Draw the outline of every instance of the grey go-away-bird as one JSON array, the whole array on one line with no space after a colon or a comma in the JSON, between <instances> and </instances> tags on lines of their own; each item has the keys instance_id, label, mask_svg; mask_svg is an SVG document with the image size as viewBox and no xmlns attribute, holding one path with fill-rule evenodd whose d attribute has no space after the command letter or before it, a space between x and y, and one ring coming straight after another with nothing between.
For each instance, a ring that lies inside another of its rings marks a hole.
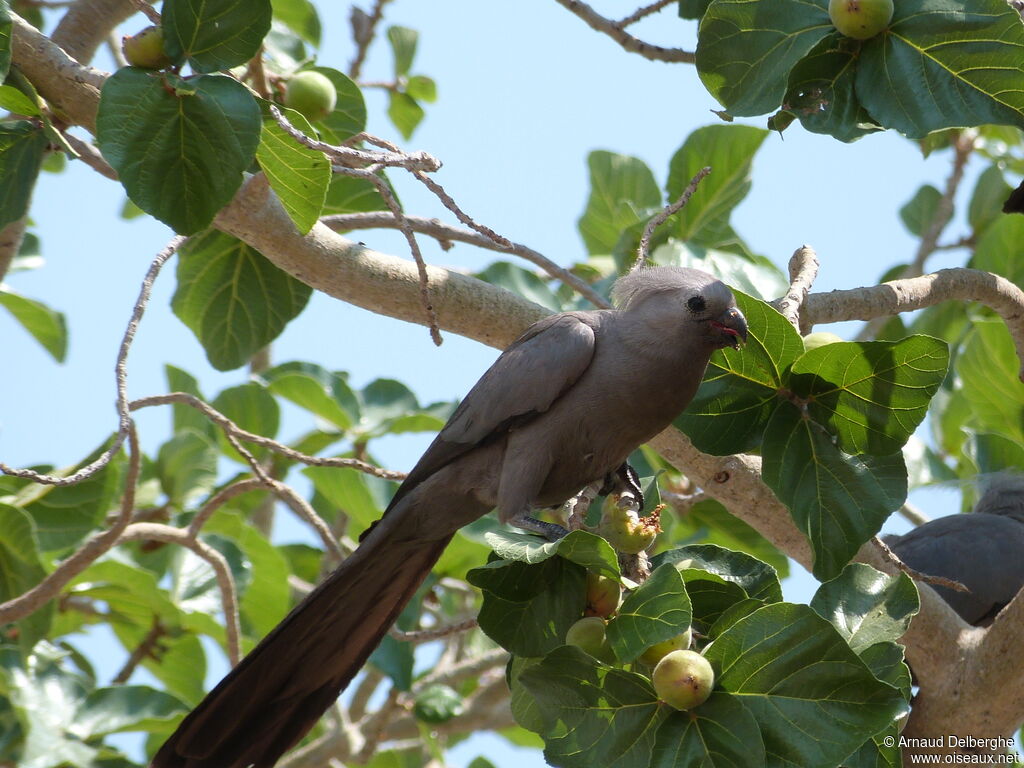
<instances>
[{"instance_id":1,"label":"grey go-away-bird","mask_svg":"<svg viewBox=\"0 0 1024 768\"><path fill-rule=\"evenodd\" d=\"M270 768L286 750L298 742L353 679L460 527L496 508L502 521L520 521L534 509L560 505L589 485L613 477L633 450L669 425L693 398L713 351L747 339L747 325L728 287L708 274L692 269L656 266L620 278L613 291L618 309L555 314L534 324L505 351L474 386L397 491L382 518L365 534L360 546L235 667L186 718L153 758L151 768Z\"/></svg>"},{"instance_id":2,"label":"grey go-away-bird","mask_svg":"<svg viewBox=\"0 0 1024 768\"><path fill-rule=\"evenodd\" d=\"M1004 606L1011 601L1024 584L1024 475L1006 473L992 477L971 513L950 515L930 521L899 537L886 537L886 544L910 567L924 574L952 579L964 585L970 592L959 592L940 586L933 586L942 598L969 624L988 625Z\"/></svg>"}]
</instances>

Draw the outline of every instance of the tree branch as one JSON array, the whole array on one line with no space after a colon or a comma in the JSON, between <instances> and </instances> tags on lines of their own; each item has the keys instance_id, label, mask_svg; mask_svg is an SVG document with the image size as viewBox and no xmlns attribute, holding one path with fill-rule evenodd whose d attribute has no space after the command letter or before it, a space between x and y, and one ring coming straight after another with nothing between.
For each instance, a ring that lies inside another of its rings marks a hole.
<instances>
[{"instance_id":1,"label":"tree branch","mask_svg":"<svg viewBox=\"0 0 1024 768\"><path fill-rule=\"evenodd\" d=\"M659 61L691 64L695 62L695 53L675 48L667 48L647 43L626 32L623 28L631 22L632 16L628 17L621 22L615 22L600 15L588 4L579 0L555 0L561 5L584 21L593 29L609 36L625 50L632 53L636 53L652 61Z\"/></svg>"}]
</instances>

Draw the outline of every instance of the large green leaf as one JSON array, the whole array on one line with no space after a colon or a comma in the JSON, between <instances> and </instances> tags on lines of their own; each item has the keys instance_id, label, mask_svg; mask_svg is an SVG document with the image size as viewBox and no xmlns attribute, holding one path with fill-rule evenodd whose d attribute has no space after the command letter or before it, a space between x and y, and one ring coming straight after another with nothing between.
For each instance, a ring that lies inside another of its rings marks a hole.
<instances>
[{"instance_id":1,"label":"large green leaf","mask_svg":"<svg viewBox=\"0 0 1024 768\"><path fill-rule=\"evenodd\" d=\"M877 643L896 641L905 633L920 606L916 586L906 574L891 576L880 572L868 565L860 563L849 563L838 577L820 585L809 606L836 627L854 651L859 652Z\"/></svg>"},{"instance_id":2,"label":"large green leaf","mask_svg":"<svg viewBox=\"0 0 1024 768\"><path fill-rule=\"evenodd\" d=\"M1018 217L1001 215L1001 207L1013 189L1006 181L999 165L993 164L984 170L979 176L972 194L968 209L968 221L976 239L982 236L990 225L1008 220L1015 221Z\"/></svg>"},{"instance_id":3,"label":"large green leaf","mask_svg":"<svg viewBox=\"0 0 1024 768\"><path fill-rule=\"evenodd\" d=\"M360 416L360 404L355 394L350 388L344 375L329 371L316 364L296 361L282 364L260 373L258 377L265 382L272 393L283 397L341 430L347 429L357 422Z\"/></svg>"},{"instance_id":4,"label":"large green leaf","mask_svg":"<svg viewBox=\"0 0 1024 768\"><path fill-rule=\"evenodd\" d=\"M1024 287L1024 255L1019 247L1020 242L1024 242L1024 216L1000 215L984 232L980 238L971 259L970 266L1000 275L1012 281L1020 287Z\"/></svg>"},{"instance_id":5,"label":"large green leaf","mask_svg":"<svg viewBox=\"0 0 1024 768\"><path fill-rule=\"evenodd\" d=\"M702 81L715 98L733 115L759 115L773 110L780 105L786 92L789 73L797 63L834 29L827 13L827 0L714 0L701 20L695 63Z\"/></svg>"},{"instance_id":6,"label":"large green leaf","mask_svg":"<svg viewBox=\"0 0 1024 768\"><path fill-rule=\"evenodd\" d=\"M85 740L125 731L171 732L178 716L188 711L186 705L175 697L163 691L140 685L122 685L114 687L102 688L90 692L80 704L72 725L69 730Z\"/></svg>"},{"instance_id":7,"label":"large green leaf","mask_svg":"<svg viewBox=\"0 0 1024 768\"><path fill-rule=\"evenodd\" d=\"M765 303L736 291L737 305L748 319L749 335L746 346L739 350L726 349L717 351L712 357L700 388L688 408L673 422L704 452L722 455L751 450L759 444L765 427L777 405L787 369L804 352L801 337L785 318Z\"/></svg>"},{"instance_id":8,"label":"large green leaf","mask_svg":"<svg viewBox=\"0 0 1024 768\"><path fill-rule=\"evenodd\" d=\"M271 0L274 18L281 22L297 35L314 46L319 48L321 33L321 26L316 7L308 0Z\"/></svg>"},{"instance_id":9,"label":"large green leaf","mask_svg":"<svg viewBox=\"0 0 1024 768\"><path fill-rule=\"evenodd\" d=\"M178 433L161 446L157 458L156 469L163 490L172 504L180 508L187 506L190 502L212 490L216 480L217 460L217 444L205 434L191 429L187 429Z\"/></svg>"},{"instance_id":10,"label":"large green leaf","mask_svg":"<svg viewBox=\"0 0 1024 768\"><path fill-rule=\"evenodd\" d=\"M161 25L164 31L164 48L174 61L186 59L196 72L210 72L227 69L244 64L256 55L263 40L271 26L272 8L270 0L165 0L162 8Z\"/></svg>"},{"instance_id":11,"label":"large green leaf","mask_svg":"<svg viewBox=\"0 0 1024 768\"><path fill-rule=\"evenodd\" d=\"M709 125L693 131L670 160L668 181L666 187L668 197L672 202L679 198L693 177L705 166L711 166L711 174L702 180L687 204L673 219L673 234L679 239L709 246L718 246L732 211L747 194L751 186L751 170L753 157L768 134L765 130L750 126L734 125Z\"/></svg>"},{"instance_id":12,"label":"large green leaf","mask_svg":"<svg viewBox=\"0 0 1024 768\"><path fill-rule=\"evenodd\" d=\"M763 257L748 257L738 253L699 246L670 237L666 242L655 249L649 260L654 264L698 268L713 275L728 285L757 299L768 301L785 294L789 284L780 269Z\"/></svg>"},{"instance_id":13,"label":"large green leaf","mask_svg":"<svg viewBox=\"0 0 1024 768\"><path fill-rule=\"evenodd\" d=\"M261 122L259 108L250 92L233 78L211 75L187 78L129 67L116 71L103 85L97 117L97 140L106 160L115 168L132 202L181 233L192 234L209 225L215 214L229 201L242 182L242 173L249 168L259 142Z\"/></svg>"},{"instance_id":14,"label":"large green leaf","mask_svg":"<svg viewBox=\"0 0 1024 768\"><path fill-rule=\"evenodd\" d=\"M27 212L32 193L49 141L42 127L36 122L25 120L0 122L0 228L22 218Z\"/></svg>"},{"instance_id":15,"label":"large green leaf","mask_svg":"<svg viewBox=\"0 0 1024 768\"><path fill-rule=\"evenodd\" d=\"M835 436L841 449L853 454L887 455L900 450L925 416L930 401L945 377L949 358L948 346L945 342L931 337L914 335L895 342L836 342L810 350L793 363L787 383L794 394L807 400L806 413Z\"/></svg>"},{"instance_id":16,"label":"large green leaf","mask_svg":"<svg viewBox=\"0 0 1024 768\"><path fill-rule=\"evenodd\" d=\"M939 203L942 198L942 194L934 185L926 184L918 188L912 199L899 209L899 213L901 220L911 234L920 237L925 233L933 220Z\"/></svg>"},{"instance_id":17,"label":"large green leaf","mask_svg":"<svg viewBox=\"0 0 1024 768\"><path fill-rule=\"evenodd\" d=\"M10 67L11 59L11 42L13 25L8 7L8 3L4 0L0 5L0 83L6 78Z\"/></svg>"},{"instance_id":18,"label":"large green leaf","mask_svg":"<svg viewBox=\"0 0 1024 768\"><path fill-rule=\"evenodd\" d=\"M66 354L67 346L67 329L63 313L50 309L47 305L0 287L0 305L6 308L14 317L43 347L58 362L63 362Z\"/></svg>"},{"instance_id":19,"label":"large green leaf","mask_svg":"<svg viewBox=\"0 0 1024 768\"><path fill-rule=\"evenodd\" d=\"M302 145L284 130L272 116L265 115L262 124L260 143L256 151L256 157L270 184L300 234L307 234L321 214L332 175L330 162L323 153ZM281 107L281 111L293 126L307 135L314 135L313 129L302 115L294 110Z\"/></svg>"},{"instance_id":20,"label":"large green leaf","mask_svg":"<svg viewBox=\"0 0 1024 768\"><path fill-rule=\"evenodd\" d=\"M766 765L766 755L757 721L739 697L722 691L714 691L705 702L693 710L671 714L659 727L649 768L681 768L685 766L700 766L704 768L758 768Z\"/></svg>"},{"instance_id":21,"label":"large green leaf","mask_svg":"<svg viewBox=\"0 0 1024 768\"><path fill-rule=\"evenodd\" d=\"M554 312L558 312L568 309L545 281L535 272L511 263L499 261L491 264L483 270L474 275L479 279L506 289Z\"/></svg>"},{"instance_id":22,"label":"large green leaf","mask_svg":"<svg viewBox=\"0 0 1024 768\"><path fill-rule=\"evenodd\" d=\"M972 126L988 123L1024 126L1024 26L1017 11L1001 0L899 0L888 30L864 43L858 64L857 95L870 114L882 124L913 138L923 138L927 133L950 127Z\"/></svg>"},{"instance_id":23,"label":"large green leaf","mask_svg":"<svg viewBox=\"0 0 1024 768\"><path fill-rule=\"evenodd\" d=\"M212 230L190 240L179 252L178 287L172 299L172 310L192 331L203 346L210 363L219 370L230 370L244 364L257 352L277 337L288 322L300 313L311 295L311 288L281 270L248 245L227 234Z\"/></svg>"},{"instance_id":24,"label":"large green leaf","mask_svg":"<svg viewBox=\"0 0 1024 768\"><path fill-rule=\"evenodd\" d=\"M707 648L705 655L717 672L716 688L735 695L757 719L770 765L835 766L864 742L908 710L901 691L877 680L836 629L807 606L779 602L760 609L733 624Z\"/></svg>"},{"instance_id":25,"label":"large green leaf","mask_svg":"<svg viewBox=\"0 0 1024 768\"><path fill-rule=\"evenodd\" d=\"M656 567L668 562L683 573L688 585L694 580L712 576L736 585L743 591L744 595L768 602L777 602L782 600L782 591L777 572L772 566L746 553L734 551L712 544L693 544L664 552L652 558L652 565Z\"/></svg>"},{"instance_id":26,"label":"large green leaf","mask_svg":"<svg viewBox=\"0 0 1024 768\"><path fill-rule=\"evenodd\" d=\"M1024 442L1024 389L1018 377L1020 364L1011 338L1003 322L995 319L976 319L956 360L956 370L962 382L962 393L970 405L970 420L979 430L998 433L1019 442Z\"/></svg>"},{"instance_id":27,"label":"large green leaf","mask_svg":"<svg viewBox=\"0 0 1024 768\"><path fill-rule=\"evenodd\" d=\"M586 208L577 225L589 254L611 254L623 230L646 219L648 209L660 207L662 203L661 193L651 171L642 160L634 157L598 150L590 153L588 157L590 192Z\"/></svg>"},{"instance_id":28,"label":"large green leaf","mask_svg":"<svg viewBox=\"0 0 1024 768\"><path fill-rule=\"evenodd\" d=\"M501 559L529 564L540 563L556 555L596 572L602 572L616 579L621 575L616 552L604 538L582 530L572 531L555 542L549 542L541 537L530 534L499 530L484 534L484 539Z\"/></svg>"},{"instance_id":29,"label":"large green leaf","mask_svg":"<svg viewBox=\"0 0 1024 768\"><path fill-rule=\"evenodd\" d=\"M820 580L830 579L838 575L860 546L877 533L885 519L905 501L907 490L907 475L902 453L885 456L849 455L834 444L832 435L814 420L807 418L796 405L784 401L774 412L765 432L763 446L763 479L790 511L796 524L807 536L814 555L813 573Z\"/></svg>"},{"instance_id":30,"label":"large green leaf","mask_svg":"<svg viewBox=\"0 0 1024 768\"><path fill-rule=\"evenodd\" d=\"M393 491L394 483L371 476L354 469L329 467L307 467L301 472L311 479L317 491L330 503L335 515L340 513L346 515L355 523L355 527L348 530L351 536L364 530L380 517L387 504L388 490Z\"/></svg>"},{"instance_id":31,"label":"large green leaf","mask_svg":"<svg viewBox=\"0 0 1024 768\"><path fill-rule=\"evenodd\" d=\"M172 430L175 434L184 429L189 428L201 433L212 439L216 439L217 427L201 412L187 405L176 403L172 405ZM165 372L169 391L187 393L205 401L197 379L189 373L168 363L165 367Z\"/></svg>"},{"instance_id":32,"label":"large green leaf","mask_svg":"<svg viewBox=\"0 0 1024 768\"><path fill-rule=\"evenodd\" d=\"M645 766L649 764L657 730L668 713L659 703L648 679L637 674L603 666L575 647L566 646L556 649L539 662L524 669L517 681L532 694L540 714L538 720L545 743L545 757L550 764L570 768Z\"/></svg>"},{"instance_id":33,"label":"large green leaf","mask_svg":"<svg viewBox=\"0 0 1024 768\"><path fill-rule=\"evenodd\" d=\"M40 557L39 546L32 520L23 510L0 502L0 602L5 602L21 595L38 584L47 575ZM18 624L23 647L30 647L48 632L55 605L51 602L32 613Z\"/></svg>"},{"instance_id":34,"label":"large green leaf","mask_svg":"<svg viewBox=\"0 0 1024 768\"><path fill-rule=\"evenodd\" d=\"M617 658L623 662L631 662L652 645L669 640L687 631L692 619L691 606L682 577L677 569L669 562L655 569L644 583L628 594L607 626L607 636Z\"/></svg>"},{"instance_id":35,"label":"large green leaf","mask_svg":"<svg viewBox=\"0 0 1024 768\"><path fill-rule=\"evenodd\" d=\"M280 423L280 409L277 402L264 386L255 382L250 382L226 389L217 395L211 405L230 419L241 428L252 433L271 438L276 436ZM238 461L246 462L227 441L219 430L222 451ZM246 448L258 458L263 458L269 453L269 449L257 445L247 444Z\"/></svg>"},{"instance_id":36,"label":"large green leaf","mask_svg":"<svg viewBox=\"0 0 1024 768\"><path fill-rule=\"evenodd\" d=\"M551 557L536 565L500 560L496 560L468 572L467 581L485 592L478 618L480 627L490 638L517 656L541 656L564 644L565 635L570 626L583 615L586 597L586 572L584 568L561 557Z\"/></svg>"},{"instance_id":37,"label":"large green leaf","mask_svg":"<svg viewBox=\"0 0 1024 768\"><path fill-rule=\"evenodd\" d=\"M325 67L309 67L315 71L321 73L329 79L335 87L337 98L334 110L325 118L315 124L325 140L336 145L362 131L366 128L367 111L361 90L356 83L338 70Z\"/></svg>"}]
</instances>

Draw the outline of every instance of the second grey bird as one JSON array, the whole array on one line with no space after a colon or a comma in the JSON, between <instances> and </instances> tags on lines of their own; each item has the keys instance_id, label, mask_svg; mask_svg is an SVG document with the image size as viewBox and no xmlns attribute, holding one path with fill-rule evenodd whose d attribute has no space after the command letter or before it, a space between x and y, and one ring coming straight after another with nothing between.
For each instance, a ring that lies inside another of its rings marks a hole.
<instances>
[{"instance_id":1,"label":"second grey bird","mask_svg":"<svg viewBox=\"0 0 1024 768\"><path fill-rule=\"evenodd\" d=\"M1024 585L1024 475L1002 474L992 478L971 513L950 515L932 520L899 537L886 537L887 544L910 567L925 574L958 581L971 591L965 593L938 586L932 586L946 602L969 624L987 626Z\"/></svg>"},{"instance_id":2,"label":"second grey bird","mask_svg":"<svg viewBox=\"0 0 1024 768\"><path fill-rule=\"evenodd\" d=\"M585 487L613 474L636 448L665 428L691 402L713 351L747 338L747 325L726 285L699 270L664 267L641 270L618 280L613 291L618 309L555 314L534 324L508 348L474 386L397 491L388 508L355 551L307 597L188 715L151 761L154 768L270 768L286 750L299 741L351 681L435 563L456 530L496 508L502 521L520 519L533 509L560 505Z\"/></svg>"}]
</instances>

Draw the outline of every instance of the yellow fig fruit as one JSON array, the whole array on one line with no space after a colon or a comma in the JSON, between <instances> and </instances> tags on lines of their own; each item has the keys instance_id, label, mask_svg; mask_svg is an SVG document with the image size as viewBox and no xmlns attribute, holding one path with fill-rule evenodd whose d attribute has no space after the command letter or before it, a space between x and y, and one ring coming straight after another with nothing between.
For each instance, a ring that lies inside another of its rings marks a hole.
<instances>
[{"instance_id":1,"label":"yellow fig fruit","mask_svg":"<svg viewBox=\"0 0 1024 768\"><path fill-rule=\"evenodd\" d=\"M866 40L886 29L893 16L894 10L893 0L830 0L828 8L830 20L840 33L848 37L859 40Z\"/></svg>"},{"instance_id":2,"label":"yellow fig fruit","mask_svg":"<svg viewBox=\"0 0 1024 768\"><path fill-rule=\"evenodd\" d=\"M597 659L612 664L616 658L607 639L605 620L599 617L593 616L581 618L570 627L566 634L565 640L566 644L575 646Z\"/></svg>"},{"instance_id":3,"label":"yellow fig fruit","mask_svg":"<svg viewBox=\"0 0 1024 768\"><path fill-rule=\"evenodd\" d=\"M299 112L311 122L316 122L322 120L334 110L337 102L337 92L334 85L329 78L319 72L308 70L298 73L288 80L284 97L284 105Z\"/></svg>"},{"instance_id":4,"label":"yellow fig fruit","mask_svg":"<svg viewBox=\"0 0 1024 768\"><path fill-rule=\"evenodd\" d=\"M714 672L709 662L697 652L689 650L677 650L667 654L659 661L652 674L652 684L660 700L678 710L689 710L703 703L709 697L715 682Z\"/></svg>"},{"instance_id":5,"label":"yellow fig fruit","mask_svg":"<svg viewBox=\"0 0 1024 768\"><path fill-rule=\"evenodd\" d=\"M587 571L587 579L586 608L585 612L587 616L610 617L618 607L621 596L621 585L617 580L606 575Z\"/></svg>"},{"instance_id":6,"label":"yellow fig fruit","mask_svg":"<svg viewBox=\"0 0 1024 768\"><path fill-rule=\"evenodd\" d=\"M596 532L606 539L616 550L628 554L638 554L652 545L657 535L661 532L660 519L661 506L656 507L648 517L639 517L634 509L619 507L610 497L604 508L604 515Z\"/></svg>"},{"instance_id":7,"label":"yellow fig fruit","mask_svg":"<svg viewBox=\"0 0 1024 768\"><path fill-rule=\"evenodd\" d=\"M149 26L133 36L123 36L122 41L122 50L128 63L133 66L150 69L161 69L171 64L171 60L165 53L163 47L163 35L162 28L158 26Z\"/></svg>"},{"instance_id":8,"label":"yellow fig fruit","mask_svg":"<svg viewBox=\"0 0 1024 768\"><path fill-rule=\"evenodd\" d=\"M690 648L692 637L692 633L689 628L686 631L668 640L653 645L648 648L640 655L639 660L646 664L653 666L657 665L660 660L670 653L677 650L686 650Z\"/></svg>"},{"instance_id":9,"label":"yellow fig fruit","mask_svg":"<svg viewBox=\"0 0 1024 768\"><path fill-rule=\"evenodd\" d=\"M826 332L815 332L803 337L803 343L805 351L807 351L834 343L843 341L843 339L834 333Z\"/></svg>"}]
</instances>

